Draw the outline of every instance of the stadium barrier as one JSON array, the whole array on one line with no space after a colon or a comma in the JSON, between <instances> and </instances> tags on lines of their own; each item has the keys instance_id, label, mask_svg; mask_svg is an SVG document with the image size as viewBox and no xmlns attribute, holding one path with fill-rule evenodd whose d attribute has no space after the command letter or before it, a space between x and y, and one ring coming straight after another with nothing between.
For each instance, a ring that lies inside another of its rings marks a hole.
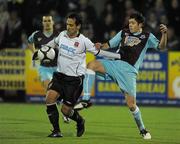
<instances>
[{"instance_id":1,"label":"stadium barrier","mask_svg":"<svg viewBox=\"0 0 180 144\"><path fill-rule=\"evenodd\" d=\"M158 53L160 52L148 52L142 65L140 68L139 75L137 81L137 103L143 104L172 105L180 105L180 52ZM31 59L33 54L28 50L6 49L1 51L0 56L0 90L10 91L17 90L24 90L26 94L26 101L35 102L43 102L45 99L45 91L42 86L37 72L38 62L33 63ZM96 78L96 82L93 90L92 91L92 102L99 104L117 104L117 105L125 103L124 98L116 84L110 80L103 81ZM88 53L87 62L93 60L94 56Z\"/></svg>"}]
</instances>

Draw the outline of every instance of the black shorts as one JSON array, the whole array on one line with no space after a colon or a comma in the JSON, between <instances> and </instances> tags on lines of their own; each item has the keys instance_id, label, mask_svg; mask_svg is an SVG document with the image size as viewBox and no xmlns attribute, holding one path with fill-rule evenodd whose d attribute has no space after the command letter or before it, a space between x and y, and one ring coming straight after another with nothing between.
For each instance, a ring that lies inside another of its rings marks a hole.
<instances>
[{"instance_id":1,"label":"black shorts","mask_svg":"<svg viewBox=\"0 0 180 144\"><path fill-rule=\"evenodd\" d=\"M53 78L49 84L48 89L49 90L53 90L57 91L60 95L60 96L63 100L64 105L65 104L73 107L76 103L82 92L83 88L83 82L84 76L77 76L79 77L72 76L68 76L64 74L58 72L54 72L53 77Z\"/></svg>"}]
</instances>

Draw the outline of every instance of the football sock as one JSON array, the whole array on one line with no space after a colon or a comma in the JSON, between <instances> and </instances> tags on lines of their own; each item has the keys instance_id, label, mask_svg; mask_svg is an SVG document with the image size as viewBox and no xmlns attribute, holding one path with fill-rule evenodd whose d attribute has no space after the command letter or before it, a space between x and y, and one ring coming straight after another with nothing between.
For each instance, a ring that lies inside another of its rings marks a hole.
<instances>
[{"instance_id":1,"label":"football sock","mask_svg":"<svg viewBox=\"0 0 180 144\"><path fill-rule=\"evenodd\" d=\"M89 69L87 69L84 80L83 87L84 94L82 98L82 100L90 100L91 92L95 79L95 72L93 70Z\"/></svg>"},{"instance_id":2,"label":"football sock","mask_svg":"<svg viewBox=\"0 0 180 144\"><path fill-rule=\"evenodd\" d=\"M59 114L58 110L56 106L56 104L52 104L54 105L47 105L47 111L46 109L48 116L48 117L50 121L53 126L54 130L60 131L59 124Z\"/></svg>"},{"instance_id":3,"label":"football sock","mask_svg":"<svg viewBox=\"0 0 180 144\"><path fill-rule=\"evenodd\" d=\"M133 111L131 111L134 117L136 123L140 131L143 129L145 129L145 126L144 126L142 118L141 113L138 107L136 105L136 109Z\"/></svg>"},{"instance_id":4,"label":"football sock","mask_svg":"<svg viewBox=\"0 0 180 144\"><path fill-rule=\"evenodd\" d=\"M77 122L83 121L82 120L82 118L76 110L72 110L70 115L69 118Z\"/></svg>"}]
</instances>

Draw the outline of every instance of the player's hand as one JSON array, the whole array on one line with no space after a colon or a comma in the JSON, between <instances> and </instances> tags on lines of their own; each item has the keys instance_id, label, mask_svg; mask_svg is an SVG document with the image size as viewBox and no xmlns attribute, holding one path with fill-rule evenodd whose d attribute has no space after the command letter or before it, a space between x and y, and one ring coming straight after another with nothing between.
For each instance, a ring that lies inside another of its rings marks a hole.
<instances>
[{"instance_id":1,"label":"player's hand","mask_svg":"<svg viewBox=\"0 0 180 144\"><path fill-rule=\"evenodd\" d=\"M93 45L97 48L95 49L100 49L102 46L102 44L100 43L95 43L95 45Z\"/></svg>"},{"instance_id":2,"label":"player's hand","mask_svg":"<svg viewBox=\"0 0 180 144\"><path fill-rule=\"evenodd\" d=\"M162 24L160 24L160 30L162 34L165 33L167 33L167 29L168 30L166 25Z\"/></svg>"}]
</instances>

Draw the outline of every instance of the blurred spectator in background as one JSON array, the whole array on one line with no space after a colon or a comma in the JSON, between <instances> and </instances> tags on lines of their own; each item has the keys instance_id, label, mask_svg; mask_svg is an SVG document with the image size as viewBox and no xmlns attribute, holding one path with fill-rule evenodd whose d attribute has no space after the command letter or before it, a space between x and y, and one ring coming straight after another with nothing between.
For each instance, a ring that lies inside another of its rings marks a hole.
<instances>
[{"instance_id":1,"label":"blurred spectator in background","mask_svg":"<svg viewBox=\"0 0 180 144\"><path fill-rule=\"evenodd\" d=\"M123 21L124 23L123 22L123 27L127 26L128 24L128 20L130 16L134 11L135 13L135 9L133 4L131 0L126 0L124 3L125 12L125 16Z\"/></svg>"},{"instance_id":2,"label":"blurred spectator in background","mask_svg":"<svg viewBox=\"0 0 180 144\"><path fill-rule=\"evenodd\" d=\"M143 12L147 19L145 29L146 29L156 35L159 23L164 23L173 27L176 36L179 37L180 35L180 31L179 27L180 25L179 4L178 0L145 0L108 0L105 1L101 0L104 5L98 5L103 7L102 11L95 9L95 5L92 0L56 0L0 0L0 48L5 47L15 47L20 46L22 47L20 42L25 35L25 34L29 35L33 31L41 28L41 23L40 18L45 14L49 14L53 16L56 24L55 27L56 30L60 31L65 28L65 23L64 19L67 13L74 11L74 12L78 12L82 15L84 23L82 27L82 33L87 36L94 41L105 41L113 36L120 29L126 26L130 14L136 10ZM22 28L26 33L21 34ZM98 11L100 15L96 15Z\"/></svg>"},{"instance_id":3,"label":"blurred spectator in background","mask_svg":"<svg viewBox=\"0 0 180 144\"><path fill-rule=\"evenodd\" d=\"M64 18L59 15L58 11L57 11L53 9L51 11L50 9L49 16L50 14L53 18L55 25L54 26L55 30L60 32L61 31L64 29L64 25L65 21L64 23Z\"/></svg>"},{"instance_id":4,"label":"blurred spectator in background","mask_svg":"<svg viewBox=\"0 0 180 144\"><path fill-rule=\"evenodd\" d=\"M3 38L1 45L2 47L7 48L16 48L20 46L21 44L21 34L22 30L21 19L20 19L16 10L12 10L9 14L10 14L9 19L5 26Z\"/></svg>"},{"instance_id":5,"label":"blurred spectator in background","mask_svg":"<svg viewBox=\"0 0 180 144\"><path fill-rule=\"evenodd\" d=\"M167 25L169 25L169 21L167 16L168 15L165 14L161 15L159 24L160 23L163 23Z\"/></svg>"},{"instance_id":6,"label":"blurred spectator in background","mask_svg":"<svg viewBox=\"0 0 180 144\"><path fill-rule=\"evenodd\" d=\"M94 26L89 20L87 14L83 9L81 12L80 10L80 14L82 18L83 23L82 26L82 31L81 29L82 34L83 34L87 37L92 40L94 40L95 36L94 31Z\"/></svg>"},{"instance_id":7,"label":"blurred spectator in background","mask_svg":"<svg viewBox=\"0 0 180 144\"><path fill-rule=\"evenodd\" d=\"M4 40L4 33L6 25L9 19L9 14L7 10L7 2L3 1L0 1L0 50L2 47L2 43L1 45L3 38Z\"/></svg>"},{"instance_id":8,"label":"blurred spectator in background","mask_svg":"<svg viewBox=\"0 0 180 144\"><path fill-rule=\"evenodd\" d=\"M28 38L26 33L23 29L21 36L21 43L20 48L22 49L26 49L28 45L28 39L27 41Z\"/></svg>"},{"instance_id":9,"label":"blurred spectator in background","mask_svg":"<svg viewBox=\"0 0 180 144\"><path fill-rule=\"evenodd\" d=\"M85 11L87 15L87 19L92 23L94 23L92 24L96 23L97 18L97 14L93 6L91 6L89 2L91 1L89 0L79 0L79 10L81 11Z\"/></svg>"},{"instance_id":10,"label":"blurred spectator in background","mask_svg":"<svg viewBox=\"0 0 180 144\"><path fill-rule=\"evenodd\" d=\"M146 25L146 29L147 31L151 31L152 33L156 35L159 29L158 27L158 23L157 18L154 12L152 11L150 11L147 15Z\"/></svg>"},{"instance_id":11,"label":"blurred spectator in background","mask_svg":"<svg viewBox=\"0 0 180 144\"><path fill-rule=\"evenodd\" d=\"M68 12L73 12L78 10L78 1L76 0L66 0L67 4L67 8Z\"/></svg>"},{"instance_id":12,"label":"blurred spectator in background","mask_svg":"<svg viewBox=\"0 0 180 144\"><path fill-rule=\"evenodd\" d=\"M154 7L152 7L153 11L154 11L156 16L158 18L158 22L159 20L162 15L166 14L166 12L163 0L156 0L155 3Z\"/></svg>"},{"instance_id":13,"label":"blurred spectator in background","mask_svg":"<svg viewBox=\"0 0 180 144\"><path fill-rule=\"evenodd\" d=\"M107 13L103 18L101 21L101 33L102 31L101 37L102 35L101 41L106 41L112 37L116 34L116 30L117 26L116 28L116 22L115 24L114 18L112 14L113 13Z\"/></svg>"},{"instance_id":14,"label":"blurred spectator in background","mask_svg":"<svg viewBox=\"0 0 180 144\"><path fill-rule=\"evenodd\" d=\"M104 6L104 8L101 14L101 18L102 17L108 14L109 13L115 14L113 13L115 13L114 6L111 1L107 1Z\"/></svg>"},{"instance_id":15,"label":"blurred spectator in background","mask_svg":"<svg viewBox=\"0 0 180 144\"><path fill-rule=\"evenodd\" d=\"M173 27L169 27L168 30L168 40L167 47L169 51L180 51L180 44L179 40L180 40L176 35L175 33L175 29Z\"/></svg>"},{"instance_id":16,"label":"blurred spectator in background","mask_svg":"<svg viewBox=\"0 0 180 144\"><path fill-rule=\"evenodd\" d=\"M177 0L170 0L172 1L167 0L168 5L167 8L168 17L170 25L172 25L174 27L175 31L175 32L179 37L180 35L180 27L179 29L180 23L180 17L179 13L180 9L179 1Z\"/></svg>"}]
</instances>

